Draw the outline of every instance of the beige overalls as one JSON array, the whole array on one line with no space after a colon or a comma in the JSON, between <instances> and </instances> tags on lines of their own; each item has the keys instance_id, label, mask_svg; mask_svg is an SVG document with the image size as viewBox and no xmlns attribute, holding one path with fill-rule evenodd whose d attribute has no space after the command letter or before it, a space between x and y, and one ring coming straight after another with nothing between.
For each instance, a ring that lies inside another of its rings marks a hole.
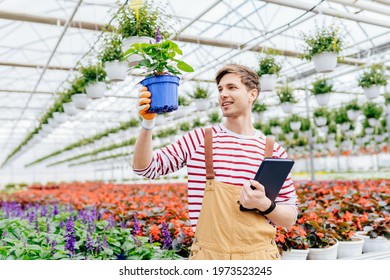
<instances>
[{"instance_id":1,"label":"beige overalls","mask_svg":"<svg viewBox=\"0 0 390 280\"><path fill-rule=\"evenodd\" d=\"M239 193L241 188L237 186L220 182L214 180L212 140L212 129L207 127L205 135L205 153L206 175L206 183L200 216L198 220L194 241L191 248L189 260L242 260L246 259L269 260L279 259L278 250L274 240L276 229L267 221L265 217L257 212L249 211L243 212L239 210ZM266 142L265 157L271 157L273 148L273 139L267 138Z\"/></svg>"}]
</instances>

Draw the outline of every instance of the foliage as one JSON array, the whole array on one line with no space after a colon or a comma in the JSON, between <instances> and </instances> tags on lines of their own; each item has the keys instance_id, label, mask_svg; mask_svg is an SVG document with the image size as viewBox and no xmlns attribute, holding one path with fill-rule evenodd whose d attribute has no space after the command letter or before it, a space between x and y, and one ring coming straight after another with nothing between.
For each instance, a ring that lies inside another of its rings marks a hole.
<instances>
[{"instance_id":1,"label":"foliage","mask_svg":"<svg viewBox=\"0 0 390 280\"><path fill-rule=\"evenodd\" d=\"M168 17L163 17L161 12L156 8L157 6L150 2L145 1L142 7L138 9L138 20L135 9L131 9L129 5L120 7L116 16L119 24L118 29L118 33L122 35L123 38L126 38L134 36L144 36L154 38L157 30L159 27L161 30L161 32L164 38L168 38L169 34L167 31Z\"/></svg>"},{"instance_id":2,"label":"foliage","mask_svg":"<svg viewBox=\"0 0 390 280\"><path fill-rule=\"evenodd\" d=\"M341 107L339 108L334 110L334 119L336 123L337 124L341 124L349 122L349 120L346 108L345 107Z\"/></svg>"},{"instance_id":3,"label":"foliage","mask_svg":"<svg viewBox=\"0 0 390 280\"><path fill-rule=\"evenodd\" d=\"M193 102L190 99L185 96L181 95L179 95L178 98L178 105L181 106L188 106Z\"/></svg>"},{"instance_id":4,"label":"foliage","mask_svg":"<svg viewBox=\"0 0 390 280\"><path fill-rule=\"evenodd\" d=\"M275 239L280 252L283 253L283 251L289 251L293 249L305 250L309 248L309 244L307 239L306 232L302 226L300 225L295 225L288 229L279 227L278 226L277 233L277 234Z\"/></svg>"},{"instance_id":5,"label":"foliage","mask_svg":"<svg viewBox=\"0 0 390 280\"><path fill-rule=\"evenodd\" d=\"M332 231L329 224L327 223L320 224L315 221L314 221L308 220L310 221L306 221L303 225L303 228L306 230L308 243L309 243L309 248L326 248L336 244L336 240L337 235Z\"/></svg>"},{"instance_id":6,"label":"foliage","mask_svg":"<svg viewBox=\"0 0 390 280\"><path fill-rule=\"evenodd\" d=\"M261 76L267 74L273 74L278 75L281 69L281 65L274 60L276 59L272 56L268 55L267 56L261 59L260 58L259 65L258 76Z\"/></svg>"},{"instance_id":7,"label":"foliage","mask_svg":"<svg viewBox=\"0 0 390 280\"><path fill-rule=\"evenodd\" d=\"M170 136L178 134L177 133L177 129L175 128L167 128L159 130L156 134L157 137L161 138L165 138Z\"/></svg>"},{"instance_id":8,"label":"foliage","mask_svg":"<svg viewBox=\"0 0 390 280\"><path fill-rule=\"evenodd\" d=\"M315 109L313 115L315 118L320 117L325 117L329 118L330 114L330 113L327 108L322 107L320 107Z\"/></svg>"},{"instance_id":9,"label":"foliage","mask_svg":"<svg viewBox=\"0 0 390 280\"><path fill-rule=\"evenodd\" d=\"M188 122L182 122L184 123L180 123L179 126L180 130L186 132L191 130L191 124Z\"/></svg>"},{"instance_id":10,"label":"foliage","mask_svg":"<svg viewBox=\"0 0 390 280\"><path fill-rule=\"evenodd\" d=\"M383 86L387 85L387 78L384 73L381 65L378 65L374 64L360 76L358 81L358 85L363 88L368 88L374 85Z\"/></svg>"},{"instance_id":11,"label":"foliage","mask_svg":"<svg viewBox=\"0 0 390 280\"><path fill-rule=\"evenodd\" d=\"M189 96L193 99L205 99L209 98L210 94L211 94L210 90L206 87L204 87L199 84L197 84L194 89L192 93L189 94Z\"/></svg>"},{"instance_id":12,"label":"foliage","mask_svg":"<svg viewBox=\"0 0 390 280\"><path fill-rule=\"evenodd\" d=\"M106 34L103 39L104 41L103 47L98 56L99 56L100 61L104 64L105 62L120 61L124 61L124 55L122 49L122 40L120 36L114 32L113 32L108 35Z\"/></svg>"},{"instance_id":13,"label":"foliage","mask_svg":"<svg viewBox=\"0 0 390 280\"><path fill-rule=\"evenodd\" d=\"M347 103L345 107L347 111L350 110L357 111L361 109L361 108L358 103L357 99L352 100L351 102Z\"/></svg>"},{"instance_id":14,"label":"foliage","mask_svg":"<svg viewBox=\"0 0 390 280\"><path fill-rule=\"evenodd\" d=\"M334 26L330 26L322 29L317 28L314 33L308 34L303 34L303 38L306 44L304 50L304 59L311 60L313 56L325 52L333 52L337 53L341 52L343 45L343 39L338 28Z\"/></svg>"},{"instance_id":15,"label":"foliage","mask_svg":"<svg viewBox=\"0 0 390 280\"><path fill-rule=\"evenodd\" d=\"M390 104L390 92L385 92L384 95L385 104L388 105Z\"/></svg>"},{"instance_id":16,"label":"foliage","mask_svg":"<svg viewBox=\"0 0 390 280\"><path fill-rule=\"evenodd\" d=\"M252 112L265 112L267 109L267 105L265 103L261 102L254 102L252 109Z\"/></svg>"},{"instance_id":17,"label":"foliage","mask_svg":"<svg viewBox=\"0 0 390 280\"><path fill-rule=\"evenodd\" d=\"M209 116L209 120L211 124L219 123L223 120L222 119L218 111L214 111L210 113L209 112L208 118Z\"/></svg>"},{"instance_id":18,"label":"foliage","mask_svg":"<svg viewBox=\"0 0 390 280\"><path fill-rule=\"evenodd\" d=\"M362 110L363 113L367 119L371 118L378 119L380 118L383 112L383 108L377 104L373 102L367 102L363 105Z\"/></svg>"},{"instance_id":19,"label":"foliage","mask_svg":"<svg viewBox=\"0 0 390 280\"><path fill-rule=\"evenodd\" d=\"M311 90L314 95L319 95L324 94L331 93L333 89L333 86L328 79L322 78L323 79L318 79L314 82L312 84L312 88Z\"/></svg>"},{"instance_id":20,"label":"foliage","mask_svg":"<svg viewBox=\"0 0 390 280\"><path fill-rule=\"evenodd\" d=\"M277 95L281 104L283 103L287 103L296 104L298 101L294 95L293 93L293 89L288 86L284 86L284 87L277 91Z\"/></svg>"},{"instance_id":21,"label":"foliage","mask_svg":"<svg viewBox=\"0 0 390 280\"><path fill-rule=\"evenodd\" d=\"M201 127L205 126L205 123L203 121L202 122L200 118L196 118L193 120L192 127L194 128Z\"/></svg>"},{"instance_id":22,"label":"foliage","mask_svg":"<svg viewBox=\"0 0 390 280\"><path fill-rule=\"evenodd\" d=\"M84 80L84 84L86 85L91 84L96 82L100 82L105 81L106 75L106 73L104 69L101 65L97 64L95 65L90 65L83 67L80 68L80 71Z\"/></svg>"},{"instance_id":23,"label":"foliage","mask_svg":"<svg viewBox=\"0 0 390 280\"><path fill-rule=\"evenodd\" d=\"M141 68L145 69L147 76L156 76L168 74L177 75L181 74L180 70L181 71L188 72L193 72L194 70L191 66L184 62L175 58L178 55L182 55L182 51L174 41L166 40L152 44L144 43L136 43L131 46L124 54L126 58L134 54L138 54L144 58L136 65L131 68Z\"/></svg>"}]
</instances>

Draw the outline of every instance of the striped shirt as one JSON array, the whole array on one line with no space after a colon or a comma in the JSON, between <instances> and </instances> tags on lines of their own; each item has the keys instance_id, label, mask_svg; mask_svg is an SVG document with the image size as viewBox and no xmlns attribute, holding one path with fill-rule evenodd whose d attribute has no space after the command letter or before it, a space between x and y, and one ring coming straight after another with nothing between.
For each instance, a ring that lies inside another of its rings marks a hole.
<instances>
[{"instance_id":1,"label":"striped shirt","mask_svg":"<svg viewBox=\"0 0 390 280\"><path fill-rule=\"evenodd\" d=\"M153 152L153 157L149 166L141 170L134 170L135 174L152 179L178 170L187 165L188 179L188 209L192 227L195 230L200 213L206 181L205 158L204 142L205 128L198 128L178 138L169 145ZM260 165L264 158L266 137L258 130L255 136L246 136L235 133L229 130L221 124L212 127L213 131L213 163L215 175L215 180L224 183L235 185L240 188L249 180L254 178ZM275 201L275 203L282 204L291 205L297 214L297 197L290 173ZM287 158L287 152L275 141L272 158Z\"/></svg>"}]
</instances>

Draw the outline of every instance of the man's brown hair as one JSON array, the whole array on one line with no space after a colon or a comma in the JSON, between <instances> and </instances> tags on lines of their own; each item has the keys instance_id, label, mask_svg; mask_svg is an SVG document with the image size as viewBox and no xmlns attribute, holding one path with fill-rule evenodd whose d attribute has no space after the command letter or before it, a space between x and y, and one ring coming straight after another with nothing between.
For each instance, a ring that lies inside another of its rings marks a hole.
<instances>
[{"instance_id":1,"label":"man's brown hair","mask_svg":"<svg viewBox=\"0 0 390 280\"><path fill-rule=\"evenodd\" d=\"M253 90L251 89L256 89L258 93L257 97L258 96L260 92L260 87L259 78L256 72L250 68L246 66L237 64L228 64L224 66L217 72L215 80L217 84L218 85L220 81L226 74L230 74L231 73L239 75L241 78L241 82L244 84L248 91Z\"/></svg>"}]
</instances>

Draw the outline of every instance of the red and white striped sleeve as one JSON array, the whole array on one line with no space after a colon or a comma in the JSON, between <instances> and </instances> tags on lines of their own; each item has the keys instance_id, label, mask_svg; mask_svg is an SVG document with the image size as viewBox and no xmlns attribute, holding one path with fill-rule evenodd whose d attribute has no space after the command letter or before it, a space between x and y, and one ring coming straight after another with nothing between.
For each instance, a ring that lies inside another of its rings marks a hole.
<instances>
[{"instance_id":1,"label":"red and white striped sleeve","mask_svg":"<svg viewBox=\"0 0 390 280\"><path fill-rule=\"evenodd\" d=\"M140 176L146 177L152 179L154 179L159 176L168 174L176 171L184 167L200 145L200 143L204 141L204 128L198 128L180 137L172 143L160 149L154 151L152 159L148 167L144 169L133 169L134 173Z\"/></svg>"},{"instance_id":2,"label":"red and white striped sleeve","mask_svg":"<svg viewBox=\"0 0 390 280\"><path fill-rule=\"evenodd\" d=\"M295 189L293 180L292 179L291 173L289 173L275 201L275 202L279 204L290 205L292 206L298 216L298 200ZM286 158L288 157L287 153L283 147L276 142L275 142L273 150L273 157L280 158Z\"/></svg>"}]
</instances>

